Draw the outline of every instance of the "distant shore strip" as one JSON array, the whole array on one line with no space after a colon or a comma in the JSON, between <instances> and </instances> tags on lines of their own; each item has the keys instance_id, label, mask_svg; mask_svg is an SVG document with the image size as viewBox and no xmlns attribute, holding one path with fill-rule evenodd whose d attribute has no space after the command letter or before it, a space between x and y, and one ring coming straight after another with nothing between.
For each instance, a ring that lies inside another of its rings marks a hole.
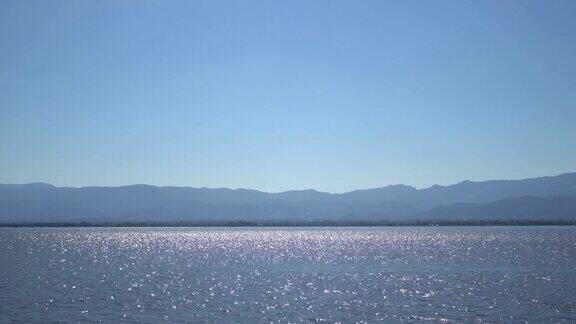
<instances>
[{"instance_id":1,"label":"distant shore strip","mask_svg":"<svg viewBox=\"0 0 576 324\"><path fill-rule=\"evenodd\" d=\"M436 221L428 220L420 221L301 221L283 222L267 221L216 221L194 222L42 222L20 223L0 223L0 227L387 227L410 226L576 226L576 221L549 220L500 220L496 221L468 220L461 220L457 221L451 220L440 220Z\"/></svg>"}]
</instances>

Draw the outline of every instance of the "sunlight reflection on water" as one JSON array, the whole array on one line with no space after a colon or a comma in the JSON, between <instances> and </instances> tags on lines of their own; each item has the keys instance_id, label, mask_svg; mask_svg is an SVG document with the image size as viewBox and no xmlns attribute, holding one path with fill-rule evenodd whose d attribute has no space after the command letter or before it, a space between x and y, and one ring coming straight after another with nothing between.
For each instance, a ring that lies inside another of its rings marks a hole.
<instances>
[{"instance_id":1,"label":"sunlight reflection on water","mask_svg":"<svg viewBox=\"0 0 576 324\"><path fill-rule=\"evenodd\" d=\"M576 320L576 231L574 227L477 227L440 228L110 228L0 229L0 263L2 270L0 285L0 320L36 321L50 319L74 322L88 319L101 322L203 321L320 321L431 320L538 321Z\"/></svg>"}]
</instances>

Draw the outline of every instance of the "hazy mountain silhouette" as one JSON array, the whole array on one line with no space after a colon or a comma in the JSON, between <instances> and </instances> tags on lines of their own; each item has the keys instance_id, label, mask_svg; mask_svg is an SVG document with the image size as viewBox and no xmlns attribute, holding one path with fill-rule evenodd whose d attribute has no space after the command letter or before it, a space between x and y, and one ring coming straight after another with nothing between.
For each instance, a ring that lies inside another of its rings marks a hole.
<instances>
[{"instance_id":1,"label":"hazy mountain silhouette","mask_svg":"<svg viewBox=\"0 0 576 324\"><path fill-rule=\"evenodd\" d=\"M428 211L421 213L414 217L419 219L452 220L466 219L467 220L497 220L501 219L510 220L567 220L576 221L576 195L559 195L561 196L541 197L527 196L516 198L507 198L493 202L483 204L467 203L458 203L447 206L437 206Z\"/></svg>"},{"instance_id":2,"label":"hazy mountain silhouette","mask_svg":"<svg viewBox=\"0 0 576 324\"><path fill-rule=\"evenodd\" d=\"M374 189L352 191L341 195L344 199L376 201L393 201L413 206L418 208L427 209L439 205L446 205L459 202L484 203L510 197L533 196L551 196L569 194L576 194L576 173L567 173L552 177L542 177L519 180L496 180L480 182L465 181L449 186L443 186L435 185L429 188L418 190L412 187L400 185Z\"/></svg>"},{"instance_id":3,"label":"hazy mountain silhouette","mask_svg":"<svg viewBox=\"0 0 576 324\"><path fill-rule=\"evenodd\" d=\"M246 189L171 187L159 187L147 185L136 185L116 187L57 187L44 183L21 184L0 184L0 222L6 223L10 222L121 221L210 221L233 220L281 220L290 221L366 219L373 220L403 220L420 218L451 219L504 219L519 218L526 219L573 218L576 213L576 173L568 173L557 176L517 180L499 180L480 182L465 181L449 186L433 186L424 190L404 185L396 185L379 188L353 191L341 194L324 193L313 190L296 190L277 193L271 193Z\"/></svg>"}]
</instances>

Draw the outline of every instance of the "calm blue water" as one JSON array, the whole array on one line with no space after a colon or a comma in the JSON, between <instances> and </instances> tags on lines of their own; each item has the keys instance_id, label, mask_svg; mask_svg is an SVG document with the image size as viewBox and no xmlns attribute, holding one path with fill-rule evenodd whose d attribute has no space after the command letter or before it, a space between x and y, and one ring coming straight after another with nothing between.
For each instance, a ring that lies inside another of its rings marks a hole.
<instances>
[{"instance_id":1,"label":"calm blue water","mask_svg":"<svg viewBox=\"0 0 576 324\"><path fill-rule=\"evenodd\" d=\"M576 227L409 227L403 228L118 228L0 228L0 322L147 322L292 322L325 321L336 322L412 321L549 322L576 322Z\"/></svg>"}]
</instances>

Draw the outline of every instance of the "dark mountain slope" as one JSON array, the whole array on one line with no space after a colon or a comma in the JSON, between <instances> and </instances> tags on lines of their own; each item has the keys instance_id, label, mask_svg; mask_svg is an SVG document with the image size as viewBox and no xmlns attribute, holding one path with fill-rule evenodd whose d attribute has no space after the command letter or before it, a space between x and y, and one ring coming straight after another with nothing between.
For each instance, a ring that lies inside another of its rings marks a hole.
<instances>
[{"instance_id":1,"label":"dark mountain slope","mask_svg":"<svg viewBox=\"0 0 576 324\"><path fill-rule=\"evenodd\" d=\"M527 196L518 198L508 198L484 204L468 203L458 203L447 206L437 206L426 212L418 214L413 218L422 219L451 220L544 220L548 221L559 220L567 220L576 221L576 195L560 195L562 196L542 197Z\"/></svg>"}]
</instances>

